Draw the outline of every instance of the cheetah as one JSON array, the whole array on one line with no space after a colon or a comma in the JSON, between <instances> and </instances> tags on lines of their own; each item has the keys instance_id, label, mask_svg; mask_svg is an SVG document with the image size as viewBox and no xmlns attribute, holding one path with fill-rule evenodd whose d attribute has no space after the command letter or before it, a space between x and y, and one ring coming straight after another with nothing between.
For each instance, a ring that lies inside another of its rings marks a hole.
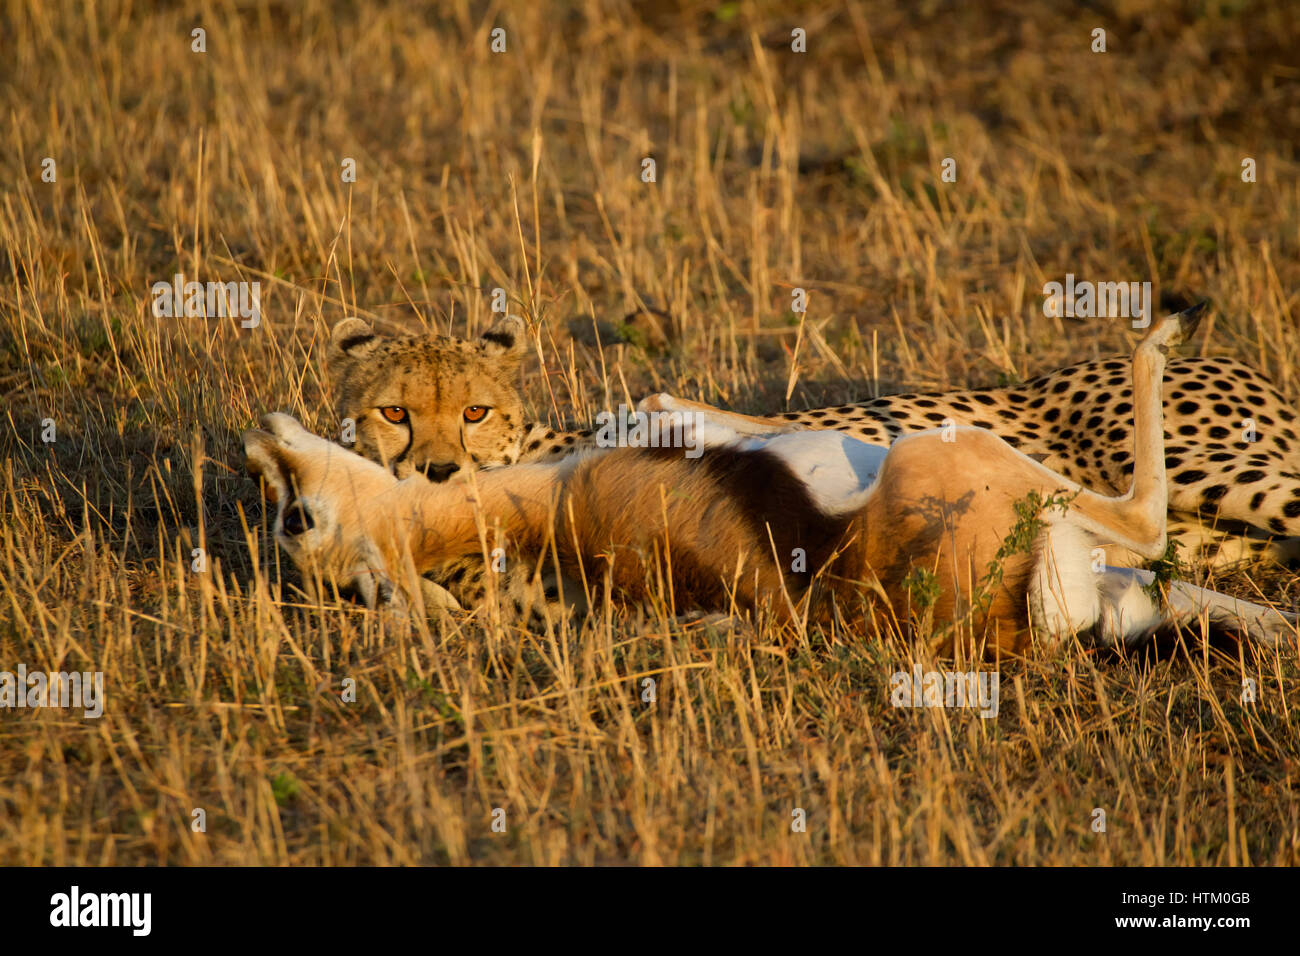
<instances>
[{"instance_id":1,"label":"cheetah","mask_svg":"<svg viewBox=\"0 0 1300 956\"><path fill-rule=\"evenodd\" d=\"M385 466L401 479L420 474L434 482L443 482L464 470L495 467L518 461L522 438L528 433L521 398L514 384L526 346L523 320L507 315L472 341L452 337L382 336L360 319L344 319L333 328L324 361L333 383L336 410L356 452ZM510 554L498 553L491 575L479 559L450 561L429 571L426 598L442 607L479 608L490 591L496 589L505 619L539 625L581 608L580 589L561 580L551 567L526 566Z\"/></svg>"},{"instance_id":2,"label":"cheetah","mask_svg":"<svg viewBox=\"0 0 1300 956\"><path fill-rule=\"evenodd\" d=\"M400 479L419 471L432 481L444 481L465 467L493 467L518 461L522 440L530 428L524 417L522 400L515 384L526 344L523 321L508 315L472 342L453 337L406 336L389 338L376 333L362 320L351 318L339 322L332 331L324 362L333 381L336 409L341 420L355 424L354 451L389 467Z\"/></svg>"},{"instance_id":3,"label":"cheetah","mask_svg":"<svg viewBox=\"0 0 1300 956\"><path fill-rule=\"evenodd\" d=\"M1127 551L1152 560L1165 552L1168 503L1161 390L1168 350L1186 338L1198 319L1193 311L1155 323L1132 357L1134 472L1126 492L1113 496L1084 489L985 429L968 426L911 433L887 449L835 430L778 425L756 438L727 425L751 423L716 409L705 426L704 455L693 461L673 449L593 448L551 463L510 465L440 483L399 479L387 468L310 434L288 415L271 415L243 436L247 470L264 479L277 506L275 539L306 574L357 588L369 605L400 613L420 609L420 571L482 553L480 526L500 527L525 552L556 551L567 572L610 584L623 598L646 600L650 582L663 575L677 600L712 610L767 608L779 621L857 619L880 610L885 620L907 620L908 580L918 568L932 571L940 589L934 607L939 650L948 654L968 634L990 655L1027 653L1035 639L1050 646L1078 633L1104 645L1133 644L1160 628L1201 615L1272 646L1295 636L1300 617L1175 581L1160 598L1150 572L1095 563L1096 552ZM1002 547L1025 514L1016 504L1034 501L1029 546L1007 553ZM777 556L806 549L807 568L796 572Z\"/></svg>"},{"instance_id":4,"label":"cheetah","mask_svg":"<svg viewBox=\"0 0 1300 956\"><path fill-rule=\"evenodd\" d=\"M595 444L592 429L561 430L525 421L516 382L524 346L523 321L511 316L487 331L478 342L422 336L383 338L358 319L343 320L333 331L327 362L336 372L339 415L357 419L359 451L376 461L388 461L400 478L418 470L437 481L465 467L491 468L514 463L551 461ZM1300 436L1296 410L1259 371L1236 359L1184 357L1167 362L1164 404L1172 532L1193 559L1220 567L1264 557L1290 564L1300 558ZM936 392L911 392L767 417L761 421L848 432L862 441L885 446L904 435L945 425L983 427L1077 484L1115 494L1127 486L1133 472L1133 450L1128 437L1134 396L1121 358L1074 364L1020 384Z\"/></svg>"}]
</instances>

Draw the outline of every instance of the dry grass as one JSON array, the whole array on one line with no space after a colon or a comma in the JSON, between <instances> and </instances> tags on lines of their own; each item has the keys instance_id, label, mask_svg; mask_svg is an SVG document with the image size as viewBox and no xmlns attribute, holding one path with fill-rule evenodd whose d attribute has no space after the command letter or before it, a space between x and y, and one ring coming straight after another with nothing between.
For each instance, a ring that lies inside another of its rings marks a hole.
<instances>
[{"instance_id":1,"label":"dry grass","mask_svg":"<svg viewBox=\"0 0 1300 956\"><path fill-rule=\"evenodd\" d=\"M197 17L132 3L7 3L0 214L0 381L3 385L0 669L103 670L109 699L101 720L53 710L0 713L0 864L544 863L1295 864L1300 861L1300 716L1296 654L1206 644L1198 633L1133 658L1071 649L1003 667L1000 717L889 707L888 675L913 667L913 649L875 634L682 627L666 610L607 607L583 626L536 635L494 626L486 613L402 637L355 608L304 606L276 568L255 486L241 471L237 434L268 409L286 409L320 432L336 430L319 361L329 325L353 313L391 329L474 331L488 322L488 290L502 285L537 330L537 356L521 381L539 416L575 421L658 387L752 411L856 399L901 387L984 384L1130 348L1126 322L1045 320L1040 288L1065 274L1155 282L1157 297L1211 296L1217 312L1197 347L1254 361L1299 399L1297 20L1270 2L1083 6L824 4L678 2L637 14L628 3L449 3L440 15L406 4L210 2ZM149 286L179 271L199 280L260 280L263 323L152 317ZM1297 577L1261 567L1218 583L1295 605ZM662 335L620 317L647 307L669 314ZM812 291L803 321L789 310L794 286ZM1240 704L1243 675L1259 681L1259 704ZM508 53L489 53L489 29L508 29ZM1108 28L1108 54L1088 51L1093 27ZM789 52L792 27L808 30L808 54ZM939 181L943 157L957 158L958 183ZM1240 182L1242 157L1257 159L1258 183ZM192 27L207 28L207 53L190 52ZM642 157L657 159L658 183L640 181ZM339 181L343 157L356 158L357 184ZM657 679L657 703L641 702L642 676ZM207 833L190 832L192 808L207 810ZM208 552L208 573L190 571L193 547ZM339 701L344 677L357 680L357 703ZM494 807L507 810L507 833L490 832ZM807 833L790 832L794 807L807 811ZM45 156L57 160L57 183L40 180Z\"/></svg>"}]
</instances>

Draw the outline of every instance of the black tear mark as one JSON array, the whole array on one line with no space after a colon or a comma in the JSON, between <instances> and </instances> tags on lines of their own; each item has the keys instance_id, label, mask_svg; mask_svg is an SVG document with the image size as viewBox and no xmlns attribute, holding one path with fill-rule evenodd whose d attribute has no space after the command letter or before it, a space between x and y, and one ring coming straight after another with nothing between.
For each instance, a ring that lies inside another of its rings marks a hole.
<instances>
[{"instance_id":1,"label":"black tear mark","mask_svg":"<svg viewBox=\"0 0 1300 956\"><path fill-rule=\"evenodd\" d=\"M362 333L348 338L339 343L340 350L344 352L348 352L357 347L372 341L377 337L374 333Z\"/></svg>"}]
</instances>

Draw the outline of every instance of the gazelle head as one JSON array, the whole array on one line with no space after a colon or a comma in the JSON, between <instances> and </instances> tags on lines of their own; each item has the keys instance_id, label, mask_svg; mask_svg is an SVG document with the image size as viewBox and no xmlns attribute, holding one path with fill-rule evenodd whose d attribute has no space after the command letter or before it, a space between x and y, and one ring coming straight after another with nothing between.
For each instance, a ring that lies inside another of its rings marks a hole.
<instances>
[{"instance_id":1,"label":"gazelle head","mask_svg":"<svg viewBox=\"0 0 1300 956\"><path fill-rule=\"evenodd\" d=\"M306 587L314 591L321 584L331 583L342 593L356 593L372 608L407 604L402 590L394 586L391 569L395 542L375 539L367 529L400 527L402 522L372 520L387 506L392 508L393 490L399 481L385 468L305 430L292 416L277 412L263 417L263 429L243 432L246 469L265 481L268 499L275 504L274 537L299 569Z\"/></svg>"}]
</instances>

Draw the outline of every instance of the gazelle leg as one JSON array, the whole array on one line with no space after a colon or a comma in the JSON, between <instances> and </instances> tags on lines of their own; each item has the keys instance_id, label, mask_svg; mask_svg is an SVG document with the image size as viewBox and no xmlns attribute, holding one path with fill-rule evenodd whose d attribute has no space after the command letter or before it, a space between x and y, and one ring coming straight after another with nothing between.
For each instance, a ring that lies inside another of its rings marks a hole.
<instances>
[{"instance_id":1,"label":"gazelle leg","mask_svg":"<svg viewBox=\"0 0 1300 956\"><path fill-rule=\"evenodd\" d=\"M1207 613L1210 622L1223 627L1242 631L1251 638L1269 646L1276 646L1287 636L1295 637L1300 623L1300 615L1267 607L1228 595L1198 587L1182 581L1170 582L1168 590L1170 610L1182 619Z\"/></svg>"},{"instance_id":2,"label":"gazelle leg","mask_svg":"<svg viewBox=\"0 0 1300 956\"><path fill-rule=\"evenodd\" d=\"M1134 472L1132 486L1127 494L1119 498L1109 498L1085 491L1077 496L1070 507L1083 526L1105 539L1127 546L1142 556L1151 559L1161 556L1165 550L1168 497L1165 467L1162 387L1168 350L1190 336L1199 322L1204 303L1156 322L1134 352L1132 369L1134 404Z\"/></svg>"},{"instance_id":3,"label":"gazelle leg","mask_svg":"<svg viewBox=\"0 0 1300 956\"><path fill-rule=\"evenodd\" d=\"M638 411L667 413L674 412L689 412L705 416L711 423L725 427L740 435L766 435L784 432L804 430L804 426L796 425L776 419L761 418L723 410L707 404L679 398L663 393L648 396L637 404Z\"/></svg>"},{"instance_id":4,"label":"gazelle leg","mask_svg":"<svg viewBox=\"0 0 1300 956\"><path fill-rule=\"evenodd\" d=\"M1159 627L1192 621L1205 614L1212 625L1242 633L1251 639L1269 646L1277 646L1287 636L1296 636L1300 621L1300 615L1274 609L1180 581L1169 582L1166 601L1153 597L1148 590L1155 581L1154 573L1146 570L1105 567L1098 577L1098 594L1101 603L1097 632L1104 642L1130 644L1146 636Z\"/></svg>"}]
</instances>

